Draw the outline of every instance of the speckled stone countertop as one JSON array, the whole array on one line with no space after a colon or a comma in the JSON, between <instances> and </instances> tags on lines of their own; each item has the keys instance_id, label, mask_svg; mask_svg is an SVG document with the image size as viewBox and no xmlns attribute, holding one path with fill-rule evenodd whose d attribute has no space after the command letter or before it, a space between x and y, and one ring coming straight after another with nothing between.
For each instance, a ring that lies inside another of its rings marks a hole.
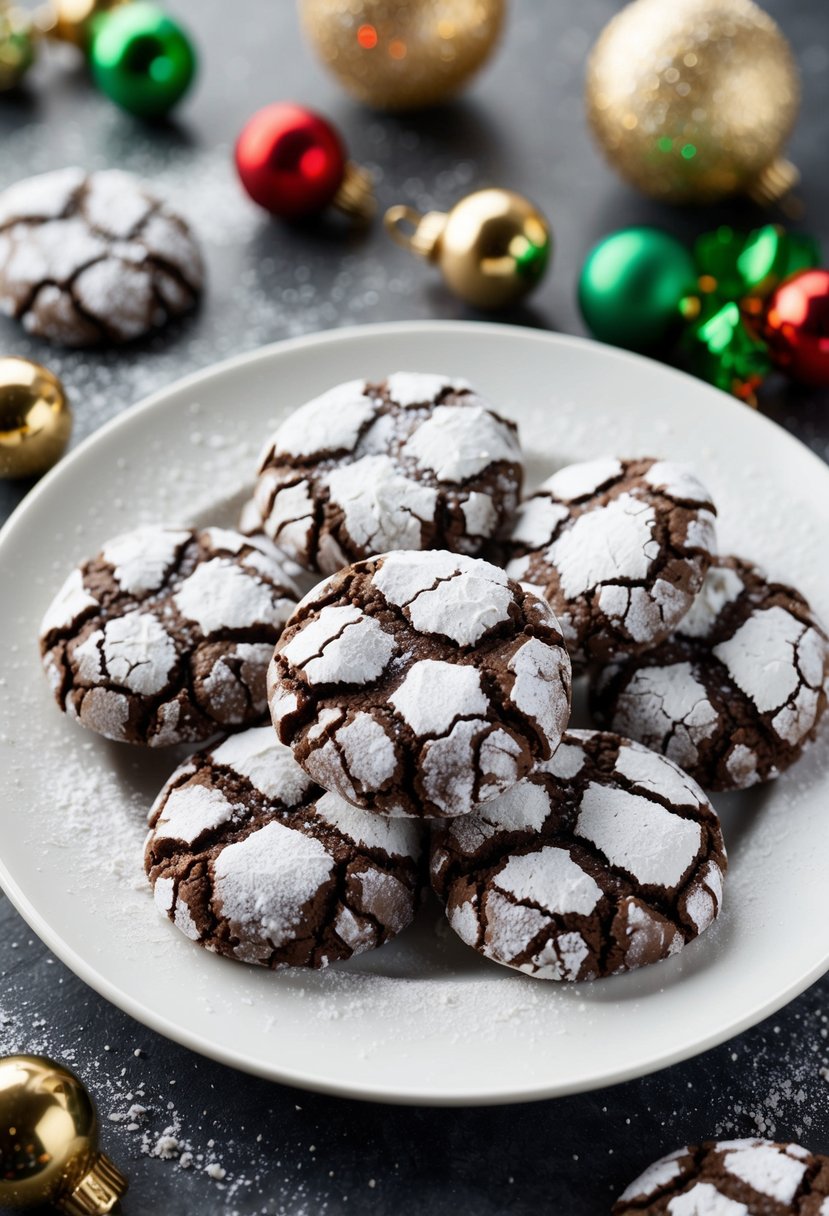
<instances>
[{"instance_id":1,"label":"speckled stone countertop","mask_svg":"<svg viewBox=\"0 0 829 1216\"><path fill-rule=\"evenodd\" d=\"M573 295L579 264L594 239L627 223L657 223L687 237L728 219L749 227L762 218L746 205L705 212L665 211L618 184L590 145L582 115L581 84L585 52L618 4L606 0L543 4L514 0L505 42L491 67L455 106L398 119L369 114L347 100L320 71L301 39L291 0L246 0L236 7L219 0L178 0L169 6L193 27L202 52L201 80L174 125L148 130L118 112L91 90L82 71L56 54L38 66L24 98L0 98L0 187L29 174L69 164L123 167L155 181L192 221L205 246L209 271L208 293L199 314L149 342L119 352L66 353L28 339L10 322L2 322L3 349L43 360L64 378L76 410L74 444L138 399L193 370L286 336L375 320L468 316L429 270L389 243L378 223L365 235L347 235L335 225L297 232L273 224L242 197L229 164L233 140L245 117L267 101L291 97L328 112L344 132L352 157L374 170L381 207L401 200L422 208L445 207L478 184L504 184L534 196L554 222L557 249L552 273L531 304L503 320L581 333ZM287 1213L487 1214L597 1216L646 1163L683 1142L722 1133L796 1138L814 1150L829 1152L829 980L823 980L768 1022L702 1057L640 1081L582 1096L502 1109L438 1110L373 1106L294 1091L234 1073L163 1040L108 1005L54 959L0 895L0 1052L41 1051L68 1061L89 1085L99 1103L105 1147L131 1177L125 1213ZM768 4L796 48L803 75L804 109L790 149L803 174L804 226L829 241L829 25L822 0L774 0ZM769 383L761 408L829 459L829 396ZM27 487L0 482L0 520L11 511Z\"/></svg>"}]
</instances>

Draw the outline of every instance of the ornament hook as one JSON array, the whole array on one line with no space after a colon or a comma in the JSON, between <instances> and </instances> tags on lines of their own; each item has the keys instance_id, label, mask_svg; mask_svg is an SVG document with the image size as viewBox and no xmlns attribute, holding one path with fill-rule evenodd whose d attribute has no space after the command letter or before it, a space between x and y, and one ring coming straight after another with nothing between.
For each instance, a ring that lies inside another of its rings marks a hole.
<instances>
[{"instance_id":1,"label":"ornament hook","mask_svg":"<svg viewBox=\"0 0 829 1216\"><path fill-rule=\"evenodd\" d=\"M403 204L396 204L386 210L384 217L384 226L390 237L401 247L424 258L432 259L436 256L437 246L446 224L447 215L441 212L434 211L423 214L413 208Z\"/></svg>"},{"instance_id":2,"label":"ornament hook","mask_svg":"<svg viewBox=\"0 0 829 1216\"><path fill-rule=\"evenodd\" d=\"M351 219L361 223L367 223L375 213L376 203L373 192L373 178L371 173L352 161L347 161L345 167L342 181L332 201L332 205Z\"/></svg>"}]
</instances>

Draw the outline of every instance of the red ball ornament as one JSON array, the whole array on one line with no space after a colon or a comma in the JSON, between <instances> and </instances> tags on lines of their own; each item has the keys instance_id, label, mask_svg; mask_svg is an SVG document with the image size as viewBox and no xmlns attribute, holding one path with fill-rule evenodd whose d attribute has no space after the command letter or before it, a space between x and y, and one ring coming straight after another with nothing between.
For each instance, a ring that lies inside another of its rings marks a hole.
<instances>
[{"instance_id":1,"label":"red ball ornament","mask_svg":"<svg viewBox=\"0 0 829 1216\"><path fill-rule=\"evenodd\" d=\"M333 126L319 115L295 103L279 102L265 107L254 114L241 131L235 147L236 167L243 186L254 201L273 214L287 220L297 220L316 215L331 205L356 218L367 219L374 209L370 174L347 160L341 138Z\"/></svg>"},{"instance_id":2,"label":"red ball ornament","mask_svg":"<svg viewBox=\"0 0 829 1216\"><path fill-rule=\"evenodd\" d=\"M768 344L770 354L775 365L794 379L806 384L818 386L829 386L829 269L810 269L799 273L782 283L773 294L767 304L763 326L763 336Z\"/></svg>"}]
</instances>

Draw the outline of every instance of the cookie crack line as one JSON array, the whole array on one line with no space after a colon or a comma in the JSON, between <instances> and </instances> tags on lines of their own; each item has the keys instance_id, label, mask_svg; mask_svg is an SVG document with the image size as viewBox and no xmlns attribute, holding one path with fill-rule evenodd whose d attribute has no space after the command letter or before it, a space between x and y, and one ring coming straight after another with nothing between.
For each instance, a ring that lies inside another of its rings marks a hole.
<instances>
[{"instance_id":1,"label":"cookie crack line","mask_svg":"<svg viewBox=\"0 0 829 1216\"><path fill-rule=\"evenodd\" d=\"M4 233L19 224L23 223L38 226L59 221L70 219L74 210L80 210L79 204L86 196L88 184L88 175L85 175L82 181L71 191L64 208L58 216L15 216L5 221L0 224L0 234Z\"/></svg>"},{"instance_id":2,"label":"cookie crack line","mask_svg":"<svg viewBox=\"0 0 829 1216\"><path fill-rule=\"evenodd\" d=\"M89 269L109 259L110 254L105 252L91 258L73 271L71 275L62 281L50 276L40 279L31 288L28 295L21 305L16 305L14 311L15 317L23 317L33 311L39 295L45 289L53 288L59 291L68 293L78 310L90 324L101 327L98 318L83 313L83 309L78 305L71 287L77 277Z\"/></svg>"},{"instance_id":3,"label":"cookie crack line","mask_svg":"<svg viewBox=\"0 0 829 1216\"><path fill-rule=\"evenodd\" d=\"M572 831L547 831L542 827L536 838L522 841L504 840L490 853L476 855L474 860L450 856L446 875L441 881L441 886L447 892L458 882L483 874L481 884L484 889L492 882L500 895L513 905L528 907L554 920L560 929L566 930L565 915L553 912L543 904L529 897L518 897L497 885L497 871L510 857L531 856L541 847L559 848L570 854L573 844L580 849L602 875L612 883L621 884L627 889L622 892L607 891L601 882L602 902L609 901L610 906L604 916L598 914L603 930L610 931L620 900L635 897L649 908L670 921L674 928L681 932L687 944L698 935L683 922L679 909L681 897L693 883L701 866L710 859L710 841L706 840L688 867L673 897L668 897L667 890L648 885L648 896L641 894L642 885L635 876L618 864L609 862L604 853L590 841ZM582 918L586 923L596 916L595 911Z\"/></svg>"},{"instance_id":4,"label":"cookie crack line","mask_svg":"<svg viewBox=\"0 0 829 1216\"><path fill-rule=\"evenodd\" d=\"M199 298L199 294L187 281L179 270L156 255L147 255L141 265L151 267L161 271L176 282L178 286L186 292L188 299L188 309L195 308ZM151 275L151 291L157 308L164 315L165 323L179 319L179 314L171 314L169 306L162 293L156 275Z\"/></svg>"}]
</instances>

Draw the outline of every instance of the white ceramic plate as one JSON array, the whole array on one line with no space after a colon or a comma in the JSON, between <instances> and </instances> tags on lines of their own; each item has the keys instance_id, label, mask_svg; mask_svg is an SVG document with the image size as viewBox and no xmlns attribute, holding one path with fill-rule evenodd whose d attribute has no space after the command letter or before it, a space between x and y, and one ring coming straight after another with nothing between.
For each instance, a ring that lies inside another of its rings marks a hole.
<instances>
[{"instance_id":1,"label":"white ceramic plate","mask_svg":"<svg viewBox=\"0 0 829 1216\"><path fill-rule=\"evenodd\" d=\"M535 981L480 959L445 931L438 906L429 902L415 928L384 950L323 974L264 972L217 958L193 946L155 911L140 869L145 810L177 758L105 743L60 715L40 671L35 638L41 614L68 568L118 531L146 522L232 522L252 478L257 451L274 423L298 404L340 380L410 369L467 376L520 424L532 483L564 463L606 452L675 457L693 461L720 505L722 549L749 555L799 586L829 619L829 570L824 555L829 526L829 470L793 438L723 394L663 366L579 340L496 325L426 323L366 327L283 343L181 382L124 414L93 436L40 483L0 535L0 593L2 597L0 882L30 925L79 976L134 1017L194 1050L268 1078L346 1095L400 1102L451 1103L502 1102L564 1094L641 1075L719 1043L784 1004L829 967L829 931L825 914L826 858L829 853L829 746L816 745L793 772L757 793L719 800L731 861L725 912L714 929L669 962L626 976L575 987Z\"/></svg>"}]
</instances>

